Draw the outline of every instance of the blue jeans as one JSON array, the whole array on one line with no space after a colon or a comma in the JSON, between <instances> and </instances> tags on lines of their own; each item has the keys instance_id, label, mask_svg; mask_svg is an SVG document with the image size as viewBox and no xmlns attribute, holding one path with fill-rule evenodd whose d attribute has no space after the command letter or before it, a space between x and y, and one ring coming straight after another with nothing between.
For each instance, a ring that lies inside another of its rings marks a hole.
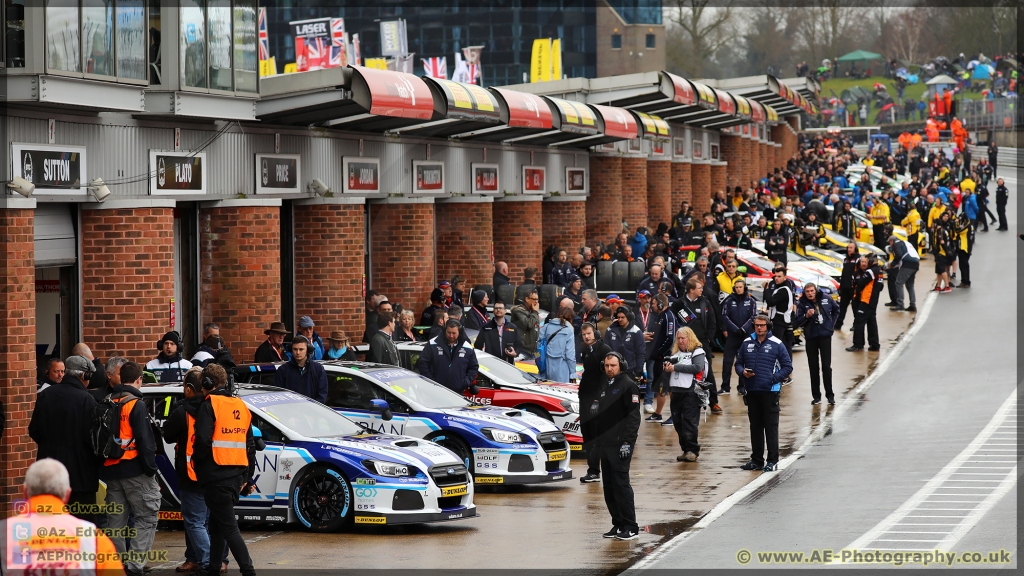
<instances>
[{"instance_id":1,"label":"blue jeans","mask_svg":"<svg viewBox=\"0 0 1024 576\"><path fill-rule=\"evenodd\" d=\"M655 380L655 360L649 360L646 362L647 378L647 384L644 396L644 404L653 404L656 383Z\"/></svg>"},{"instance_id":2,"label":"blue jeans","mask_svg":"<svg viewBox=\"0 0 1024 576\"><path fill-rule=\"evenodd\" d=\"M185 529L185 538L186 544L185 559L198 564L204 569L208 567L210 550L210 540L208 527L209 513L203 493L181 488L179 493L182 504L181 508ZM228 548L224 547L222 562L227 562ZM219 570L219 566L214 567Z\"/></svg>"}]
</instances>

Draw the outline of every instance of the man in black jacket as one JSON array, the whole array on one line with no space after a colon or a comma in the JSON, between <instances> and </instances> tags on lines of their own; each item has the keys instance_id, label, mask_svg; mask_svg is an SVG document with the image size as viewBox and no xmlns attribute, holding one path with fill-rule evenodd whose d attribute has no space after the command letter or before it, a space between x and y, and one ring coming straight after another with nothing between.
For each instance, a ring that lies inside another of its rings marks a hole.
<instances>
[{"instance_id":1,"label":"man in black jacket","mask_svg":"<svg viewBox=\"0 0 1024 576\"><path fill-rule=\"evenodd\" d=\"M99 461L94 455L89 439L91 421L96 402L86 388L92 373L93 365L87 358L80 356L71 356L63 364L67 370L59 383L46 388L38 396L28 429L29 435L37 443L37 459L52 458L61 462L67 469L70 477L71 497L68 503L72 514L87 521L93 521L93 512L84 505L95 508Z\"/></svg>"},{"instance_id":2,"label":"man in black jacket","mask_svg":"<svg viewBox=\"0 0 1024 576\"><path fill-rule=\"evenodd\" d=\"M37 380L37 393L51 386L59 384L63 379L65 372L65 366L63 361L59 358L54 357L49 359L46 365L46 369L41 380Z\"/></svg>"},{"instance_id":3,"label":"man in black jacket","mask_svg":"<svg viewBox=\"0 0 1024 576\"><path fill-rule=\"evenodd\" d=\"M584 450L587 454L588 462L588 470L586 475L580 478L581 483L596 482L600 480L600 453L596 445L596 432L592 426L593 417L591 408L597 403L604 377L603 368L604 358L613 351L601 339L595 323L583 323L581 330L582 345L580 349L583 368L579 389L581 433L584 439Z\"/></svg>"},{"instance_id":4,"label":"man in black jacket","mask_svg":"<svg viewBox=\"0 0 1024 576\"><path fill-rule=\"evenodd\" d=\"M852 301L854 292L853 277L856 271L860 257L856 244L850 241L847 246L841 274L839 291L840 301L840 312L835 324L835 330L840 330Z\"/></svg>"},{"instance_id":5,"label":"man in black jacket","mask_svg":"<svg viewBox=\"0 0 1024 576\"><path fill-rule=\"evenodd\" d=\"M106 460L100 471L100 479L106 483L106 503L108 510L108 528L115 531L109 535L120 554L126 554L125 529L128 525L130 515L134 517L134 532L131 538L131 550L123 562L128 575L141 575L154 540L161 500L160 488L155 476L157 469L155 460L156 444L151 421L140 391L142 383L142 367L133 361L122 365L119 372L121 384L111 390L112 399L119 405L121 412L120 438L124 453L121 458Z\"/></svg>"},{"instance_id":6,"label":"man in black jacket","mask_svg":"<svg viewBox=\"0 0 1024 576\"><path fill-rule=\"evenodd\" d=\"M713 385L709 389L709 403L712 413L721 414L722 410L718 403L717 385L712 368L711 361L713 357L711 343L717 332L717 315L708 298L702 295L705 287L698 277L688 279L686 286L686 294L672 304L671 309L677 318L676 330L682 327L690 327L700 342L706 343L704 348L709 368L705 380ZM673 424L670 418L661 424L665 425Z\"/></svg>"},{"instance_id":7,"label":"man in black jacket","mask_svg":"<svg viewBox=\"0 0 1024 576\"><path fill-rule=\"evenodd\" d=\"M303 395L323 403L327 400L328 388L326 371L320 363L312 359L313 347L308 339L302 335L297 335L292 343L292 359L279 366L275 374L274 385Z\"/></svg>"},{"instance_id":8,"label":"man in black jacket","mask_svg":"<svg viewBox=\"0 0 1024 576\"><path fill-rule=\"evenodd\" d=\"M392 339L392 335L395 329L395 318L392 312L381 312L377 318L377 323L378 331L370 338L370 348L367 357L367 361L398 366L400 365L398 351Z\"/></svg>"},{"instance_id":9,"label":"man in black jacket","mask_svg":"<svg viewBox=\"0 0 1024 576\"><path fill-rule=\"evenodd\" d=\"M625 374L622 356L612 351L605 358L603 363L606 381L598 393L596 411L593 404L583 409L590 409L602 469L605 475L604 488L605 501L613 522L613 528L603 536L623 540L633 540L638 538L639 529L636 520L633 489L630 484L629 471L641 420L641 395L636 383Z\"/></svg>"},{"instance_id":10,"label":"man in black jacket","mask_svg":"<svg viewBox=\"0 0 1024 576\"><path fill-rule=\"evenodd\" d=\"M1008 199L1008 190L1005 185L1003 177L996 180L997 185L996 192L996 204L999 226L996 230L1003 231L1009 230L1008 229L1006 214L1006 207Z\"/></svg>"},{"instance_id":11,"label":"man in black jacket","mask_svg":"<svg viewBox=\"0 0 1024 576\"><path fill-rule=\"evenodd\" d=\"M507 263L501 261L495 262L495 271L492 277L492 284L495 289L503 285L510 285L510 280L508 276L509 269Z\"/></svg>"},{"instance_id":12,"label":"man in black jacket","mask_svg":"<svg viewBox=\"0 0 1024 576\"><path fill-rule=\"evenodd\" d=\"M107 378L104 369L104 364L100 359L94 356L89 346L83 343L77 343L72 349L71 354L85 357L93 364L94 368L92 376L88 384L89 389L107 388Z\"/></svg>"},{"instance_id":13,"label":"man in black jacket","mask_svg":"<svg viewBox=\"0 0 1024 576\"><path fill-rule=\"evenodd\" d=\"M494 304L493 308L494 318L483 327L477 337L473 347L498 357L511 364L519 353L521 344L519 336L519 330L506 316L505 304L499 301Z\"/></svg>"},{"instance_id":14,"label":"man in black jacket","mask_svg":"<svg viewBox=\"0 0 1024 576\"><path fill-rule=\"evenodd\" d=\"M794 340L793 320L792 316L795 311L796 300L801 292L792 280L788 279L786 267L778 263L773 269L773 280L765 284L763 295L763 300L768 310L768 316L772 321L772 334L782 341L788 353L792 356L792 348Z\"/></svg>"},{"instance_id":15,"label":"man in black jacket","mask_svg":"<svg viewBox=\"0 0 1024 576\"><path fill-rule=\"evenodd\" d=\"M454 320L450 320L446 323L444 335L433 338L425 346L416 363L416 372L460 394L468 388L473 388L479 369L475 351L462 336L460 323Z\"/></svg>"},{"instance_id":16,"label":"man in black jacket","mask_svg":"<svg viewBox=\"0 0 1024 576\"><path fill-rule=\"evenodd\" d=\"M240 496L250 494L255 486L252 478L255 467L256 445L251 428L251 414L241 399L233 397L227 387L227 374L223 367L209 364L203 371L203 390L206 398L197 411L193 449L196 477L203 490L205 502L209 510L210 555L211 565L204 575L215 574L212 559L222 558L225 541L244 576L255 576L255 571L245 543L238 529L234 508ZM215 441L229 445L243 443L245 447L235 446L228 448L213 445Z\"/></svg>"}]
</instances>

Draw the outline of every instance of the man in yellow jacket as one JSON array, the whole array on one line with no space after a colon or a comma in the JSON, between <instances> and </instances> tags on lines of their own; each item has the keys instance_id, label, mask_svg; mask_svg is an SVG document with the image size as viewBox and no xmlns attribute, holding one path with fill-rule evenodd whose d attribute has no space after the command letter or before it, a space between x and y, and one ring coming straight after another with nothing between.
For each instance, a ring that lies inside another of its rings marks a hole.
<instances>
[{"instance_id":1,"label":"man in yellow jacket","mask_svg":"<svg viewBox=\"0 0 1024 576\"><path fill-rule=\"evenodd\" d=\"M934 203L930 209L929 212L927 221L928 229L931 230L935 223L946 209L941 197L935 195L934 199Z\"/></svg>"},{"instance_id":2,"label":"man in yellow jacket","mask_svg":"<svg viewBox=\"0 0 1024 576\"><path fill-rule=\"evenodd\" d=\"M869 217L873 226L873 241L875 245L884 250L887 245L887 237L885 233L885 225L890 222L890 210L888 205L883 198L876 199L869 212Z\"/></svg>"},{"instance_id":3,"label":"man in yellow jacket","mask_svg":"<svg viewBox=\"0 0 1024 576\"><path fill-rule=\"evenodd\" d=\"M915 205L910 202L910 210L905 218L901 221L901 225L907 230L907 238L911 245L920 250L919 242L920 238L919 234L922 223L922 219Z\"/></svg>"},{"instance_id":4,"label":"man in yellow jacket","mask_svg":"<svg viewBox=\"0 0 1024 576\"><path fill-rule=\"evenodd\" d=\"M716 279L720 289L719 302L722 302L729 295L733 293L733 284L744 277L738 271L737 261L734 259L724 265L725 269L717 275Z\"/></svg>"}]
</instances>

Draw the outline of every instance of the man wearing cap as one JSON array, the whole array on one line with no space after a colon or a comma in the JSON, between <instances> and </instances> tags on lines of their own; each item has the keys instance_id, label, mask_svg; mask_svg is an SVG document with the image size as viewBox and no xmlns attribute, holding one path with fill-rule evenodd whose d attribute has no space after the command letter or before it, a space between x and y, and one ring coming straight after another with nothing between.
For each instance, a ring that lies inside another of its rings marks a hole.
<instances>
[{"instance_id":1,"label":"man wearing cap","mask_svg":"<svg viewBox=\"0 0 1024 576\"><path fill-rule=\"evenodd\" d=\"M424 326L432 326L435 316L435 312L439 309L443 309L448 307L444 304L445 299L443 290L439 287L432 290L430 297L431 304L427 307L426 307L421 315L419 325Z\"/></svg>"},{"instance_id":2,"label":"man wearing cap","mask_svg":"<svg viewBox=\"0 0 1024 576\"><path fill-rule=\"evenodd\" d=\"M442 280L437 287L441 290L443 296L442 305L447 308L451 307L453 303L453 291L452 286L450 282L446 280Z\"/></svg>"},{"instance_id":3,"label":"man wearing cap","mask_svg":"<svg viewBox=\"0 0 1024 576\"><path fill-rule=\"evenodd\" d=\"M283 344L285 338L288 333L283 322L272 322L270 327L263 332L269 337L256 350L254 361L257 363L271 363L283 361L287 359Z\"/></svg>"},{"instance_id":4,"label":"man wearing cap","mask_svg":"<svg viewBox=\"0 0 1024 576\"><path fill-rule=\"evenodd\" d=\"M471 308L465 316L463 323L465 328L478 331L484 328L489 321L488 314L486 307L489 301L486 291L480 290L474 290L471 295Z\"/></svg>"},{"instance_id":5,"label":"man wearing cap","mask_svg":"<svg viewBox=\"0 0 1024 576\"><path fill-rule=\"evenodd\" d=\"M156 374L161 383L174 383L183 381L185 373L192 367L192 363L182 358L180 335L175 331L170 331L164 335L157 345L159 352L158 356L146 364L146 370Z\"/></svg>"},{"instance_id":6,"label":"man wearing cap","mask_svg":"<svg viewBox=\"0 0 1024 576\"><path fill-rule=\"evenodd\" d=\"M63 364L65 368L64 376L58 384L47 387L37 397L28 430L30 436L37 444L37 459L52 458L58 460L67 468L71 481L71 504L95 504L98 485L98 473L99 461L94 455L89 439L89 432L96 401L87 390L87 384L96 367L84 356L70 356ZM73 509L74 516L90 521L92 514Z\"/></svg>"},{"instance_id":7,"label":"man wearing cap","mask_svg":"<svg viewBox=\"0 0 1024 576\"><path fill-rule=\"evenodd\" d=\"M305 337L310 342L312 347L309 355L312 360L319 360L323 359L325 346L321 336L314 330L315 324L310 316L301 316L299 320L297 333Z\"/></svg>"},{"instance_id":8,"label":"man wearing cap","mask_svg":"<svg viewBox=\"0 0 1024 576\"><path fill-rule=\"evenodd\" d=\"M327 339L330 346L326 351L324 357L325 360L340 360L355 361L357 359L351 346L349 339L344 331L338 330L330 332L330 337Z\"/></svg>"},{"instance_id":9,"label":"man wearing cap","mask_svg":"<svg viewBox=\"0 0 1024 576\"><path fill-rule=\"evenodd\" d=\"M320 402L326 402L328 390L326 371L319 363L311 360L310 355L313 346L304 335L296 335L291 344L292 359L278 367L274 380L274 385L306 396Z\"/></svg>"},{"instance_id":10,"label":"man wearing cap","mask_svg":"<svg viewBox=\"0 0 1024 576\"><path fill-rule=\"evenodd\" d=\"M563 297L568 298L573 301L573 310L578 313L582 305L582 281L579 275L574 272L570 272L567 276L567 281L568 283L563 293Z\"/></svg>"}]
</instances>

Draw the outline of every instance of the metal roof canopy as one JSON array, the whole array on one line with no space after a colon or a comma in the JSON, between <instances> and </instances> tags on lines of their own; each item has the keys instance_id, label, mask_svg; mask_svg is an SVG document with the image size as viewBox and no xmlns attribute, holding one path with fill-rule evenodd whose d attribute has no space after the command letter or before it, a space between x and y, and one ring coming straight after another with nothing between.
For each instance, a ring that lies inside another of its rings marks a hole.
<instances>
[{"instance_id":1,"label":"metal roof canopy","mask_svg":"<svg viewBox=\"0 0 1024 576\"><path fill-rule=\"evenodd\" d=\"M584 103L545 96L541 96L551 111L553 124L552 130L503 140L504 143L520 143L533 145L552 146L561 145L588 148L606 136L604 118L593 108ZM610 141L615 141L623 138L614 138Z\"/></svg>"},{"instance_id":2,"label":"metal roof canopy","mask_svg":"<svg viewBox=\"0 0 1024 576\"><path fill-rule=\"evenodd\" d=\"M393 130L392 133L428 137L447 138L468 132L494 127L502 124L502 117L508 115L507 110L503 110L502 104L493 93L477 85L459 83L449 80L442 80L423 77L433 97L434 111L431 121Z\"/></svg>"},{"instance_id":3,"label":"metal roof canopy","mask_svg":"<svg viewBox=\"0 0 1024 576\"><path fill-rule=\"evenodd\" d=\"M710 81L714 86L742 96L773 108L779 117L798 113L803 110L785 95L788 91L788 86L784 87L776 77L769 75L747 77Z\"/></svg>"},{"instance_id":4,"label":"metal roof canopy","mask_svg":"<svg viewBox=\"0 0 1024 576\"><path fill-rule=\"evenodd\" d=\"M499 101L500 111L500 123L495 126L453 134L450 138L469 141L500 142L550 132L555 129L554 114L546 101L535 94L493 87L488 89Z\"/></svg>"}]
</instances>

